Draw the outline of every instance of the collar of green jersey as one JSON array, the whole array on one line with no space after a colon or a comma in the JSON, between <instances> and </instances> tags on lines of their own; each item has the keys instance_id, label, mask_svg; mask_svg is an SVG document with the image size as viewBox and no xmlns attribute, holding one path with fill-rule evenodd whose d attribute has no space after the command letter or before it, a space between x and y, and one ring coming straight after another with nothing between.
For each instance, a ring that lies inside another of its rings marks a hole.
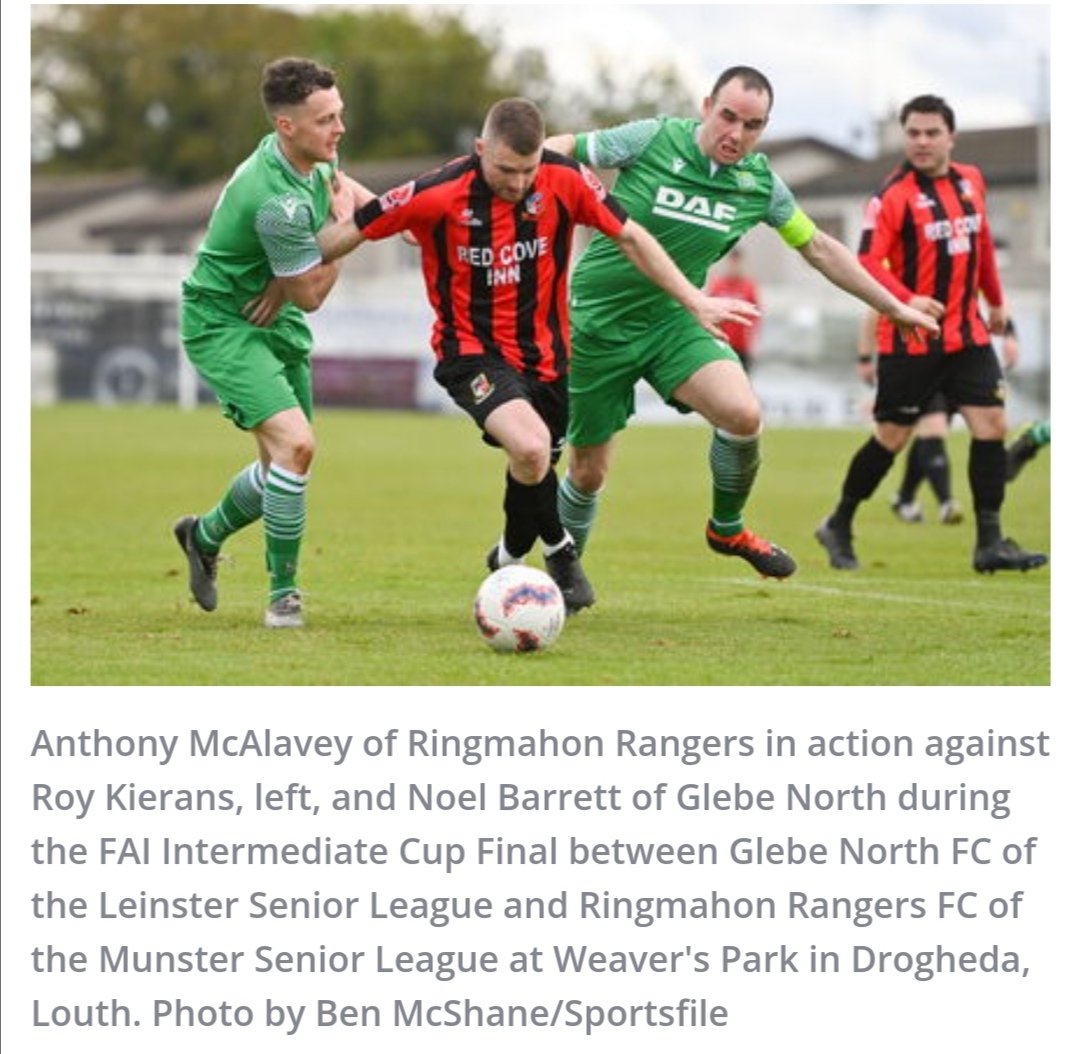
<instances>
[{"instance_id":1,"label":"collar of green jersey","mask_svg":"<svg viewBox=\"0 0 1080 1054\"><path fill-rule=\"evenodd\" d=\"M271 151L286 172L298 180L306 184L311 184L316 171L316 166L312 168L311 172L306 174L299 172L287 157L281 147L280 141L276 133L271 133Z\"/></svg>"}]
</instances>

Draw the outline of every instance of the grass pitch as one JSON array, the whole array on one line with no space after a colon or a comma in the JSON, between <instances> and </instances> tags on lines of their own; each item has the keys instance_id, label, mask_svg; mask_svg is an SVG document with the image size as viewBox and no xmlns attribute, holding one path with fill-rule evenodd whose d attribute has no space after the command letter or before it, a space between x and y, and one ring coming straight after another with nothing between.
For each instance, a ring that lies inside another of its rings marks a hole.
<instances>
[{"instance_id":1,"label":"grass pitch","mask_svg":"<svg viewBox=\"0 0 1080 1054\"><path fill-rule=\"evenodd\" d=\"M921 526L902 525L887 508L902 469L899 463L855 523L860 573L833 572L811 532L833 503L848 460L865 433L855 430L767 430L762 467L748 513L748 524L793 552L801 569L786 583L761 580L741 561L712 555L702 539L709 502L706 428L633 425L623 435L586 559L598 606L572 618L552 651L526 655L496 655L479 638L471 619L471 600L483 575L483 556L501 528L502 461L464 417L323 410L316 419L320 445L311 489L302 573L308 627L298 632L263 630L265 591L261 529L255 525L229 541L219 577L220 607L206 615L187 598L185 561L171 536L171 522L181 514L209 509L233 474L253 456L252 443L209 408L186 414L169 407L108 409L66 404L32 412L31 681L40 685L1045 685L1050 683L1050 568L1023 574L976 575L970 568L973 525L939 526L930 492L920 495L932 516ZM1004 515L1006 530L1027 547L1049 551L1049 448L1009 488ZM968 508L965 435L950 439L955 491Z\"/></svg>"}]
</instances>

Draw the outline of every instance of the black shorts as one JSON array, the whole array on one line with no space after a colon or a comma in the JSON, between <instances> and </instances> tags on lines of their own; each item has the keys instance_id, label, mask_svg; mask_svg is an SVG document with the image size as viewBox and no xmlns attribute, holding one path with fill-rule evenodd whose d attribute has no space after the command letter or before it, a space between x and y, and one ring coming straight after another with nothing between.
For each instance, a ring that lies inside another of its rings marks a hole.
<instances>
[{"instance_id":1,"label":"black shorts","mask_svg":"<svg viewBox=\"0 0 1080 1054\"><path fill-rule=\"evenodd\" d=\"M969 347L956 353L933 352L923 355L880 355L877 364L877 394L874 407L875 421L912 425L923 412L935 394L943 396L948 407L959 408L966 406L1004 406L1005 386L1002 371L993 347L989 345Z\"/></svg>"},{"instance_id":2,"label":"black shorts","mask_svg":"<svg viewBox=\"0 0 1080 1054\"><path fill-rule=\"evenodd\" d=\"M920 407L920 415L925 415L938 413L942 413L950 416L956 412L956 406L950 403L943 392L938 390Z\"/></svg>"},{"instance_id":3,"label":"black shorts","mask_svg":"<svg viewBox=\"0 0 1080 1054\"><path fill-rule=\"evenodd\" d=\"M534 408L550 431L552 464L556 463L564 447L569 415L569 402L566 376L548 382L520 373L499 356L485 354L464 356L438 362L434 372L435 381L445 389L457 405L472 417L482 431L488 415L498 407L514 399L523 399ZM482 439L490 445L499 446L498 442L484 430Z\"/></svg>"}]
</instances>

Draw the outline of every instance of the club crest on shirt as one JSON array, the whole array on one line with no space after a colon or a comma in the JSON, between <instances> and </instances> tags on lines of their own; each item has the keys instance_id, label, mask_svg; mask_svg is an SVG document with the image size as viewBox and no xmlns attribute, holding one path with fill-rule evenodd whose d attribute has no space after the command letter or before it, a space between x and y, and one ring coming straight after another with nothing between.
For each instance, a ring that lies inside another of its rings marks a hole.
<instances>
[{"instance_id":1,"label":"club crest on shirt","mask_svg":"<svg viewBox=\"0 0 1080 1054\"><path fill-rule=\"evenodd\" d=\"M470 384L470 389L473 395L475 404L480 404L494 392L494 385L487 377L485 373L480 373L471 379Z\"/></svg>"},{"instance_id":2,"label":"club crest on shirt","mask_svg":"<svg viewBox=\"0 0 1080 1054\"><path fill-rule=\"evenodd\" d=\"M735 171L735 179L738 189L742 191L751 191L757 188L757 180L753 172L741 170Z\"/></svg>"},{"instance_id":3,"label":"club crest on shirt","mask_svg":"<svg viewBox=\"0 0 1080 1054\"><path fill-rule=\"evenodd\" d=\"M682 157L677 157L672 160L672 171L677 174L686 166L686 162Z\"/></svg>"},{"instance_id":4,"label":"club crest on shirt","mask_svg":"<svg viewBox=\"0 0 1080 1054\"><path fill-rule=\"evenodd\" d=\"M392 210L407 204L413 196L415 188L415 180L391 189L380 196L379 201L381 207L384 212Z\"/></svg>"},{"instance_id":5,"label":"club crest on shirt","mask_svg":"<svg viewBox=\"0 0 1080 1054\"><path fill-rule=\"evenodd\" d=\"M525 212L532 216L539 215L543 207L543 194L539 192L534 192L525 199L523 205Z\"/></svg>"}]
</instances>

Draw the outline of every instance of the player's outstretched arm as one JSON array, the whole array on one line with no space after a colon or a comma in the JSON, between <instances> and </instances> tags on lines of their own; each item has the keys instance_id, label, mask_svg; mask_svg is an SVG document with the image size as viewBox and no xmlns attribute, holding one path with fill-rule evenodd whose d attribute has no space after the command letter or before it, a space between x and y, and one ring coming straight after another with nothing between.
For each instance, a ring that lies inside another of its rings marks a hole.
<instances>
[{"instance_id":1,"label":"player's outstretched arm","mask_svg":"<svg viewBox=\"0 0 1080 1054\"><path fill-rule=\"evenodd\" d=\"M357 247L364 240L364 236L357 226L353 216L349 215L343 219L327 224L318 234L317 239L324 264L336 261Z\"/></svg>"},{"instance_id":2,"label":"player's outstretched arm","mask_svg":"<svg viewBox=\"0 0 1080 1054\"><path fill-rule=\"evenodd\" d=\"M812 238L798 249L805 260L832 283L888 317L906 333L917 328L935 337L940 331L937 321L930 315L900 301L863 268L857 257L840 242L821 230L816 230Z\"/></svg>"},{"instance_id":3,"label":"player's outstretched arm","mask_svg":"<svg viewBox=\"0 0 1080 1054\"><path fill-rule=\"evenodd\" d=\"M546 138L543 145L546 149L571 157L575 155L576 136L572 133L564 133L559 135L550 136Z\"/></svg>"},{"instance_id":4,"label":"player's outstretched arm","mask_svg":"<svg viewBox=\"0 0 1080 1054\"><path fill-rule=\"evenodd\" d=\"M341 185L347 195L344 200L344 209L339 212L337 207L336 194L334 212L335 218L344 219L376 196L371 190L356 180L339 171L335 177L341 181Z\"/></svg>"},{"instance_id":5,"label":"player's outstretched arm","mask_svg":"<svg viewBox=\"0 0 1080 1054\"><path fill-rule=\"evenodd\" d=\"M631 262L647 277L670 295L695 317L702 326L714 336L722 338L721 323L733 321L745 325L750 324L760 313L753 304L738 299L709 297L686 278L652 234L633 220L628 219L616 241L619 247Z\"/></svg>"}]
</instances>

